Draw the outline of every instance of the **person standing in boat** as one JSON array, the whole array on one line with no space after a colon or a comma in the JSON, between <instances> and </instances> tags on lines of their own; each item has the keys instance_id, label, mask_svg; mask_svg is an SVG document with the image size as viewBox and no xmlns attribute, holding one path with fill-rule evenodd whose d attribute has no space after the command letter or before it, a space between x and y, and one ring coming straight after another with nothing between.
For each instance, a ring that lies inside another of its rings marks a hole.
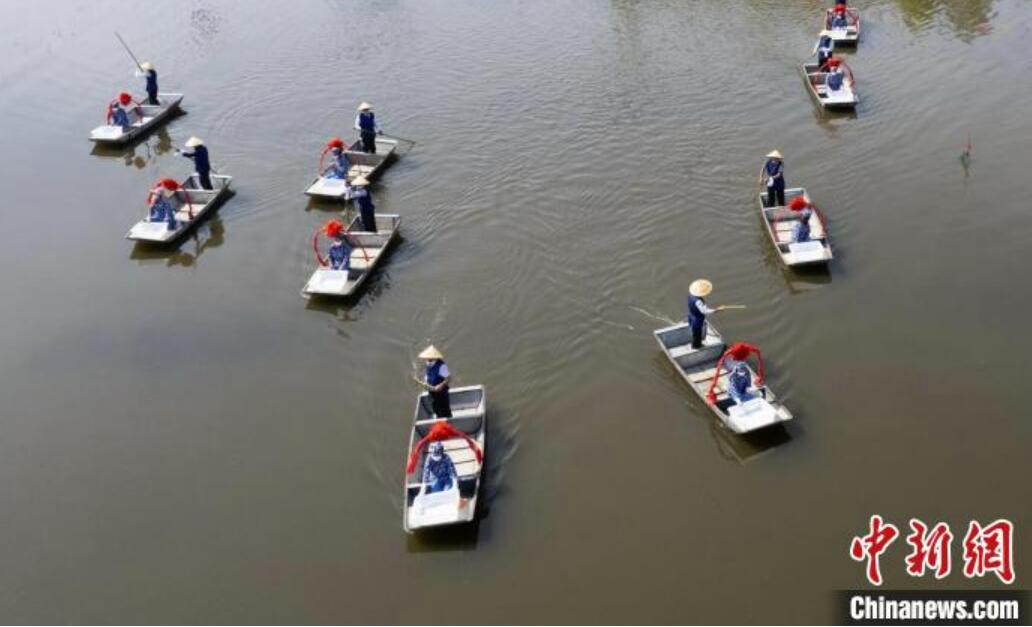
<instances>
[{"instance_id":1,"label":"person standing in boat","mask_svg":"<svg viewBox=\"0 0 1032 627\"><path fill-rule=\"evenodd\" d=\"M160 105L158 97L158 78L157 73L153 65L149 61L145 61L139 65L145 79L145 90L148 96L147 100L147 104L152 105Z\"/></svg>"},{"instance_id":2,"label":"person standing in boat","mask_svg":"<svg viewBox=\"0 0 1032 627\"><path fill-rule=\"evenodd\" d=\"M724 306L709 307L703 299L712 292L713 286L709 280L703 279L697 279L690 284L687 306L687 319L691 329L692 337L691 348L696 349L702 348L705 331L706 316L724 310Z\"/></svg>"},{"instance_id":3,"label":"person standing in boat","mask_svg":"<svg viewBox=\"0 0 1032 627\"><path fill-rule=\"evenodd\" d=\"M193 160L195 164L195 168L201 188L212 191L213 187L210 176L211 168L209 154L203 140L195 136L191 136L185 143L186 148L191 149L190 153L176 149L177 154Z\"/></svg>"},{"instance_id":4,"label":"person standing in boat","mask_svg":"<svg viewBox=\"0 0 1032 627\"><path fill-rule=\"evenodd\" d=\"M443 355L432 345L419 354L419 358L426 361L426 369L424 385L427 389L431 398L433 414L438 418L448 418L452 417L449 392L450 372L447 365L443 359Z\"/></svg>"},{"instance_id":5,"label":"person standing in boat","mask_svg":"<svg viewBox=\"0 0 1032 627\"><path fill-rule=\"evenodd\" d=\"M372 105L367 102L362 102L359 106L355 122L354 128L359 131L363 151L372 154L376 154L376 136L383 133L376 121L374 112L372 110Z\"/></svg>"},{"instance_id":6,"label":"person standing in boat","mask_svg":"<svg viewBox=\"0 0 1032 627\"><path fill-rule=\"evenodd\" d=\"M171 203L171 199L180 188L179 184L173 179L166 178L160 180L150 193L149 200L149 222L167 222L169 230L175 230L177 226L175 211Z\"/></svg>"},{"instance_id":7,"label":"person standing in boat","mask_svg":"<svg viewBox=\"0 0 1032 627\"><path fill-rule=\"evenodd\" d=\"M428 494L445 491L452 488L457 478L457 473L453 461L445 451L442 442L432 442L430 446L424 467L422 480L426 486L424 493Z\"/></svg>"},{"instance_id":8,"label":"person standing in boat","mask_svg":"<svg viewBox=\"0 0 1032 627\"><path fill-rule=\"evenodd\" d=\"M811 238L810 220L812 216L811 204L803 196L798 196L789 203L788 207L798 218L798 220L793 228L793 241L799 243L808 242Z\"/></svg>"},{"instance_id":9,"label":"person standing in boat","mask_svg":"<svg viewBox=\"0 0 1032 627\"><path fill-rule=\"evenodd\" d=\"M767 187L767 207L784 206L785 202L785 189L783 156L777 149L767 155L767 159L763 167L761 174L761 184L765 182Z\"/></svg>"},{"instance_id":10,"label":"person standing in boat","mask_svg":"<svg viewBox=\"0 0 1032 627\"><path fill-rule=\"evenodd\" d=\"M818 68L823 67L826 62L831 58L834 48L834 42L831 36L831 32L827 30L822 30L815 47L815 53L817 57Z\"/></svg>"},{"instance_id":11,"label":"person standing in boat","mask_svg":"<svg viewBox=\"0 0 1032 627\"><path fill-rule=\"evenodd\" d=\"M329 269L343 271L350 271L350 259L352 248L347 240L343 223L338 220L332 220L324 226L324 233L333 240L328 252Z\"/></svg>"},{"instance_id":12,"label":"person standing in boat","mask_svg":"<svg viewBox=\"0 0 1032 627\"><path fill-rule=\"evenodd\" d=\"M357 206L359 210L364 231L377 233L377 227L375 217L375 206L368 188L369 182L364 176L359 176L351 181L352 188L352 200Z\"/></svg>"}]
</instances>

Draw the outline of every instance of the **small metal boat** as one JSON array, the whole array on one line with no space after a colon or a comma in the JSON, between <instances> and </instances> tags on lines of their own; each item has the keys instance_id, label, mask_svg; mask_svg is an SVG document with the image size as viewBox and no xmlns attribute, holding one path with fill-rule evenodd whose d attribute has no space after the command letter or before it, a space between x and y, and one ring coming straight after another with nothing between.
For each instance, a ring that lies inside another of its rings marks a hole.
<instances>
[{"instance_id":1,"label":"small metal boat","mask_svg":"<svg viewBox=\"0 0 1032 627\"><path fill-rule=\"evenodd\" d=\"M353 247L350 257L350 270L334 270L324 265L316 247L316 256L320 264L313 273L302 291L302 296L348 297L354 294L372 273L386 254L392 243L398 238L401 221L401 216L393 214L376 214L377 233L361 231L362 225L360 217L356 217L349 226L346 232L346 237ZM312 244L317 247L318 231Z\"/></svg>"},{"instance_id":2,"label":"small metal boat","mask_svg":"<svg viewBox=\"0 0 1032 627\"><path fill-rule=\"evenodd\" d=\"M734 433L742 434L785 422L792 419L791 412L777 401L773 392L764 384L756 389L759 396L740 405L730 398L727 392L729 372L722 366L719 375L716 369L719 361L728 348L719 334L708 321L702 348L696 349L691 348L691 328L686 322L653 331L662 350L681 376L698 396L705 401L713 413ZM713 391L715 395L712 403L706 399L715 377L717 381ZM750 366L750 373L755 380L755 374Z\"/></svg>"},{"instance_id":3,"label":"small metal boat","mask_svg":"<svg viewBox=\"0 0 1032 627\"><path fill-rule=\"evenodd\" d=\"M453 416L449 418L435 419L429 395L425 392L419 396L408 448L408 459L413 472L407 473L404 486L403 527L408 534L421 529L474 521L481 482L486 441L486 395L483 385L477 385L450 389L450 402ZM428 437L435 425L442 422L447 423L445 430L451 434L439 439L453 463L458 476L449 490L427 494L427 484L422 480L428 445L419 447L420 441Z\"/></svg>"},{"instance_id":4,"label":"small metal boat","mask_svg":"<svg viewBox=\"0 0 1032 627\"><path fill-rule=\"evenodd\" d=\"M824 215L816 206L812 206L809 220L810 232L810 240L805 242L793 242L793 233L795 225L800 219L799 215L786 207L766 207L767 193L762 191L759 195L760 212L768 234L783 263L787 266L802 266L816 264L826 264L834 258L828 238L827 227ZM797 197L802 197L810 202L805 188L789 188L785 194L787 204Z\"/></svg>"},{"instance_id":5,"label":"small metal boat","mask_svg":"<svg viewBox=\"0 0 1032 627\"><path fill-rule=\"evenodd\" d=\"M90 140L99 144L116 145L125 144L147 133L165 121L176 112L180 110L180 105L184 95L180 93L159 93L159 105L142 104L138 105L144 117L132 122L128 130L123 130L121 126L107 124L95 128L91 131Z\"/></svg>"},{"instance_id":6,"label":"small metal boat","mask_svg":"<svg viewBox=\"0 0 1032 627\"><path fill-rule=\"evenodd\" d=\"M831 31L831 37L836 46L857 46L861 29L861 23L859 10L846 8L846 15L848 24L846 28L833 29L831 25L834 10L830 8L826 10L824 20L824 29Z\"/></svg>"},{"instance_id":7,"label":"small metal boat","mask_svg":"<svg viewBox=\"0 0 1032 627\"><path fill-rule=\"evenodd\" d=\"M377 151L374 155L357 150L361 143L357 140L344 153L351 164L347 174L348 183L360 175L371 181L377 178L397 154L398 140L390 138L378 137L376 142L377 146ZM305 189L305 194L311 197L328 200L350 200L347 189L347 185L344 179L330 178L319 176Z\"/></svg>"},{"instance_id":8,"label":"small metal boat","mask_svg":"<svg viewBox=\"0 0 1032 627\"><path fill-rule=\"evenodd\" d=\"M211 174L213 190L201 189L197 175L193 173L181 183L181 187L169 200L175 210L176 228L170 229L166 221L150 221L147 217L136 223L124 237L136 241L160 244L167 244L173 242L197 225L226 199L230 193L231 176Z\"/></svg>"},{"instance_id":9,"label":"small metal boat","mask_svg":"<svg viewBox=\"0 0 1032 627\"><path fill-rule=\"evenodd\" d=\"M828 88L826 82L827 72L822 72L819 65L815 63L808 63L801 66L810 94L823 109L854 109L859 101L855 88L855 81L851 69L840 60L839 67L843 68L844 79L840 90L832 90Z\"/></svg>"}]
</instances>

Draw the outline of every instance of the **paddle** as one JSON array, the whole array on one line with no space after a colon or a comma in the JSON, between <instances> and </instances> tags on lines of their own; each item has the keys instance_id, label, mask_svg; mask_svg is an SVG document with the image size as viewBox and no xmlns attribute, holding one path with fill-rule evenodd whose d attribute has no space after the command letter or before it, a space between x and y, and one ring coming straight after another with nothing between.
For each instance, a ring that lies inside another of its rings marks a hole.
<instances>
[{"instance_id":1,"label":"paddle","mask_svg":"<svg viewBox=\"0 0 1032 627\"><path fill-rule=\"evenodd\" d=\"M432 387L429 384L413 375L413 380L418 384L428 389Z\"/></svg>"},{"instance_id":2,"label":"paddle","mask_svg":"<svg viewBox=\"0 0 1032 627\"><path fill-rule=\"evenodd\" d=\"M141 73L145 73L140 63L137 58L130 49L122 37L116 32L114 33L126 51L132 59L140 71Z\"/></svg>"},{"instance_id":3,"label":"paddle","mask_svg":"<svg viewBox=\"0 0 1032 627\"><path fill-rule=\"evenodd\" d=\"M716 307L717 311L745 309L748 308L744 305L724 305Z\"/></svg>"},{"instance_id":4,"label":"paddle","mask_svg":"<svg viewBox=\"0 0 1032 627\"><path fill-rule=\"evenodd\" d=\"M406 142L414 146L417 142L414 140L409 139L395 135L391 134L382 133L383 136L392 139L394 139Z\"/></svg>"}]
</instances>

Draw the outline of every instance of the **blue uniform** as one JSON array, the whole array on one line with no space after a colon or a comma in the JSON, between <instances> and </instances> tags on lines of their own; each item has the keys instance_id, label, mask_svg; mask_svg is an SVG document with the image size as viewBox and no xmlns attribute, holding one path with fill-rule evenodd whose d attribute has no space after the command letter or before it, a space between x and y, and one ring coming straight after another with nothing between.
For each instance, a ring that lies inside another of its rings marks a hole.
<instances>
[{"instance_id":1,"label":"blue uniform","mask_svg":"<svg viewBox=\"0 0 1032 627\"><path fill-rule=\"evenodd\" d=\"M375 114L371 111L362 111L356 116L355 127L359 130L363 151L372 154L376 154L376 146L375 142L376 136L380 129L375 120Z\"/></svg>"},{"instance_id":2,"label":"blue uniform","mask_svg":"<svg viewBox=\"0 0 1032 627\"><path fill-rule=\"evenodd\" d=\"M819 38L817 49L817 57L818 67L823 66L826 61L831 57L834 47L834 42L830 36L824 35Z\"/></svg>"},{"instance_id":3,"label":"blue uniform","mask_svg":"<svg viewBox=\"0 0 1032 627\"><path fill-rule=\"evenodd\" d=\"M828 73L826 83L828 88L833 91L837 91L841 89L843 84L843 73L839 71L833 71Z\"/></svg>"},{"instance_id":4,"label":"blue uniform","mask_svg":"<svg viewBox=\"0 0 1032 627\"><path fill-rule=\"evenodd\" d=\"M428 455L424 467L423 478L423 482L427 484L425 492L430 493L438 492L448 490L453 486L457 473L453 462L447 453L442 452L436 459L433 455Z\"/></svg>"},{"instance_id":5,"label":"blue uniform","mask_svg":"<svg viewBox=\"0 0 1032 627\"><path fill-rule=\"evenodd\" d=\"M323 174L324 178L337 179L346 179L347 172L350 168L350 163L343 151L331 153L332 158L329 166Z\"/></svg>"},{"instance_id":6,"label":"blue uniform","mask_svg":"<svg viewBox=\"0 0 1032 627\"><path fill-rule=\"evenodd\" d=\"M174 209L169 201L163 194L159 192L150 207L149 221L154 222L158 222L167 221L169 230L174 230L177 226Z\"/></svg>"},{"instance_id":7,"label":"blue uniform","mask_svg":"<svg viewBox=\"0 0 1032 627\"><path fill-rule=\"evenodd\" d=\"M689 295L688 300L688 322L690 326L692 334L692 348L698 349L702 347L706 316L706 312L701 309L708 308L702 298L693 295Z\"/></svg>"},{"instance_id":8,"label":"blue uniform","mask_svg":"<svg viewBox=\"0 0 1032 627\"><path fill-rule=\"evenodd\" d=\"M439 418L448 417L452 417L450 405L449 386L445 385L440 391L429 391L435 416ZM450 374L447 365L443 360L437 359L427 365L425 379L428 386L436 386L441 384Z\"/></svg>"},{"instance_id":9,"label":"blue uniform","mask_svg":"<svg viewBox=\"0 0 1032 627\"><path fill-rule=\"evenodd\" d=\"M844 29L848 27L848 22L846 17L844 13L836 13L832 18L831 25L833 29Z\"/></svg>"},{"instance_id":10,"label":"blue uniform","mask_svg":"<svg viewBox=\"0 0 1032 627\"><path fill-rule=\"evenodd\" d=\"M352 197L359 209L364 230L370 232L376 232L377 228L375 218L375 207L370 194L365 187L356 187L352 193Z\"/></svg>"},{"instance_id":11,"label":"blue uniform","mask_svg":"<svg viewBox=\"0 0 1032 627\"><path fill-rule=\"evenodd\" d=\"M331 270L342 270L346 271L350 270L350 258L352 249L348 242L342 238L333 243L328 251L330 266Z\"/></svg>"},{"instance_id":12,"label":"blue uniform","mask_svg":"<svg viewBox=\"0 0 1032 627\"><path fill-rule=\"evenodd\" d=\"M794 229L793 238L795 242L805 242L810 241L810 233L809 216L805 214L795 226Z\"/></svg>"},{"instance_id":13,"label":"blue uniform","mask_svg":"<svg viewBox=\"0 0 1032 627\"><path fill-rule=\"evenodd\" d=\"M146 84L145 88L148 95L148 104L153 105L159 105L158 92L157 72L152 69L151 70L147 70L145 74Z\"/></svg>"},{"instance_id":14,"label":"blue uniform","mask_svg":"<svg viewBox=\"0 0 1032 627\"><path fill-rule=\"evenodd\" d=\"M204 145L194 147L193 152L181 152L182 156L193 160L195 164L195 169L199 177L202 189L212 190L212 184L210 178L211 167L208 150Z\"/></svg>"},{"instance_id":15,"label":"blue uniform","mask_svg":"<svg viewBox=\"0 0 1032 627\"><path fill-rule=\"evenodd\" d=\"M784 206L785 202L784 197L785 186L784 177L784 168L783 161L778 159L769 158L765 164L764 169L767 176L768 206Z\"/></svg>"},{"instance_id":16,"label":"blue uniform","mask_svg":"<svg viewBox=\"0 0 1032 627\"><path fill-rule=\"evenodd\" d=\"M741 362L733 361L729 366L730 374L728 380L728 394L736 403L741 404L755 397L748 391L752 384L752 377L746 366Z\"/></svg>"},{"instance_id":17,"label":"blue uniform","mask_svg":"<svg viewBox=\"0 0 1032 627\"><path fill-rule=\"evenodd\" d=\"M130 122L128 114L125 109L119 106L114 106L112 109L112 116L111 121L112 125L120 126L124 132L128 130L130 126Z\"/></svg>"}]
</instances>

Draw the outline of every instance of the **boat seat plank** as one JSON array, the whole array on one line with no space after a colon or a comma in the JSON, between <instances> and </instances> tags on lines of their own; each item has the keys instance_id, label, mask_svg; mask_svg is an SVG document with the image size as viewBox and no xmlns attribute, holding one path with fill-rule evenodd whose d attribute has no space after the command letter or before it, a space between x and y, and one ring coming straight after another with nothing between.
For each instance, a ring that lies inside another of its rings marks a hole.
<instances>
[{"instance_id":1,"label":"boat seat plank","mask_svg":"<svg viewBox=\"0 0 1032 627\"><path fill-rule=\"evenodd\" d=\"M700 372L688 374L688 379L693 383L697 383L711 380L716 372L716 368L710 368L710 369ZM729 371L722 369L721 376L721 380L725 379Z\"/></svg>"}]
</instances>

